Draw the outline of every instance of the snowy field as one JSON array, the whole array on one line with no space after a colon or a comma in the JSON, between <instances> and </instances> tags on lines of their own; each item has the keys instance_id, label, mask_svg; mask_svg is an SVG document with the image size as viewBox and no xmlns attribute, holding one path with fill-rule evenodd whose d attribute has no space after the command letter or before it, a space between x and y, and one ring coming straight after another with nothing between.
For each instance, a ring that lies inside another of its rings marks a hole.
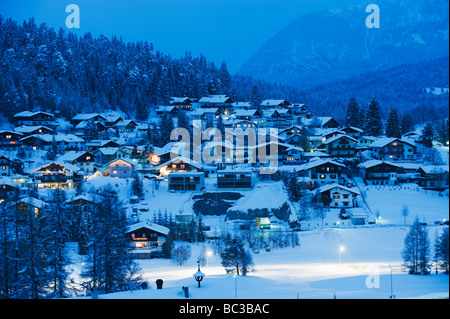
<instances>
[{"instance_id":1,"label":"snowy field","mask_svg":"<svg viewBox=\"0 0 450 319\"><path fill-rule=\"evenodd\" d=\"M449 298L449 277L445 275L412 276L405 273L402 268L400 252L403 247L403 240L409 228L405 227L373 227L375 228L325 229L301 232L300 237L301 246L265 251L253 255L256 270L244 276L227 275L220 263L220 258L217 254L209 257L206 265L200 267L205 276L199 289L192 275L197 271L197 260L203 247L208 248L208 244L192 244L192 256L185 265L179 266L166 259L139 260L144 273L143 278L151 285L149 290L137 290L103 295L99 297L105 299L183 299L182 287L189 287L190 298L197 299L295 299L331 299L335 297L343 299L389 299L391 289L389 264L393 269L392 286L395 298ZM441 225L430 230L430 242L434 240L435 231L443 230ZM156 279L163 279L163 290L156 289ZM341 264L339 264L339 248L342 244L346 249L341 254Z\"/></svg>"},{"instance_id":2,"label":"snowy field","mask_svg":"<svg viewBox=\"0 0 450 319\"><path fill-rule=\"evenodd\" d=\"M440 195L435 192L425 191L412 184L406 184L399 187L360 186L367 194L367 201L373 213L378 212L380 217L375 225L353 226L344 222L336 226L339 210L328 210L325 222L328 227L299 232L300 246L272 250L268 252L262 250L257 254L252 253L255 270L246 276L227 275L218 255L211 255L201 269L206 275L199 289L193 277L201 250L210 248L209 243L193 244L191 257L182 267L166 259L138 260L143 272L143 279L149 283L150 289L129 291L99 296L104 299L183 299L182 287L189 287L190 299L228 299L232 298L247 299L327 299L331 298L352 299L389 299L391 288L391 266L392 272L393 293L398 298L449 298L449 276L433 273L427 276L409 276L402 267L401 252L404 246L404 239L415 216L428 222L427 226L431 248L435 238L445 226L435 226L434 221L449 220L448 194ZM177 213L181 211L192 213L192 193L172 193L167 191L167 184L163 182L154 190L151 181L143 181L146 189L145 202L150 209L141 215L141 220L152 219L153 213L159 210ZM241 192L245 196L236 202L236 206L250 207L250 203L258 199L258 188L263 199L256 206L266 201L281 202L275 195L280 192L280 183L263 183L252 192ZM88 181L91 186L97 187L110 181L117 187L124 198L129 198L131 182L103 177L94 177ZM204 216L204 223L214 231L233 228L233 224L220 216ZM410 212L405 223L400 210L406 204ZM163 289L156 289L156 279L164 279ZM72 277L77 277L79 266L74 264ZM339 258L339 246L345 247Z\"/></svg>"}]
</instances>

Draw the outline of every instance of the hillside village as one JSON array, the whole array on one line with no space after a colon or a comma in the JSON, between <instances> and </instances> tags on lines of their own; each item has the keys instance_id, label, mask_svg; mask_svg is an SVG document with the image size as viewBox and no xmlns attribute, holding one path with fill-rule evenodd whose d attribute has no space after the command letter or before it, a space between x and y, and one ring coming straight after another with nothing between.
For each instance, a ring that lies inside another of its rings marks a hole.
<instances>
[{"instance_id":1,"label":"hillside village","mask_svg":"<svg viewBox=\"0 0 450 319\"><path fill-rule=\"evenodd\" d=\"M285 100L264 100L256 109L248 102L235 101L225 95L214 95L199 98L173 97L170 104L154 109L146 121L139 121L114 111L90 114L80 113L68 119L43 111L26 111L15 114L10 123L4 123L0 132L0 197L3 202L19 207L23 210L44 213L49 206L45 196L47 190L58 189L66 192L65 206L80 209L92 202L88 188L110 183L117 187L127 210L130 238L136 258L159 257L168 228L156 223L155 214L163 212L174 214L176 222L183 223L203 216L204 229L208 238L216 238L224 225L217 223L215 217L222 217L237 230L255 226L267 231L282 228L289 231L302 231L317 227L347 227L375 225L381 221L380 212L367 201L367 189L415 189L448 197L449 179L448 154L448 141L434 141L433 157L422 143L420 129L405 134L400 138L367 135L360 127L345 126L334 118L312 114L307 105L291 103ZM265 164L248 161L253 152L245 147L221 143L223 157L216 163L199 163L193 160L195 150L191 150L190 156L173 156L174 140L161 144L168 139L162 135L168 118L172 126L191 126L194 120L201 121L203 130L213 126L222 129L277 129L277 170L272 174L260 174L260 167ZM131 186L135 180L141 180L143 191L135 195ZM244 162L236 160L238 153L244 157Z\"/></svg>"}]
</instances>

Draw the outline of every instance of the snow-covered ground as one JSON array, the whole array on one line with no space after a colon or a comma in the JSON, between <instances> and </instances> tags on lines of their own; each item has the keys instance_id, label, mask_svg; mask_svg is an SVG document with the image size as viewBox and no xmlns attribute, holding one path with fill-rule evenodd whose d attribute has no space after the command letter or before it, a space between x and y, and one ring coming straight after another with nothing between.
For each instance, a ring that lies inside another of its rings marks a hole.
<instances>
[{"instance_id":1,"label":"snow-covered ground","mask_svg":"<svg viewBox=\"0 0 450 319\"><path fill-rule=\"evenodd\" d=\"M138 260L143 270L143 277L149 284L150 288L145 290L137 290L101 295L102 299L137 299L141 298L156 299L176 299L183 298L182 287L189 287L190 298L199 299L294 299L328 299L332 298L359 299L380 299L389 298L391 289L390 265L392 268L392 289L396 298L449 298L449 276L432 274L425 276L413 276L404 272L401 265L402 261L400 254L408 227L374 227L368 228L338 229L334 228L312 230L299 233L301 246L259 252L252 255L256 270L244 276L227 275L220 263L220 257L214 254L208 258L207 264L201 267L202 272L206 275L199 289L193 275L197 270L197 261L202 248L210 248L209 244L192 244L192 255L185 265L179 266L166 259ZM442 226L432 226L429 232L431 243L437 231L441 232ZM163 289L156 289L156 279L163 279ZM345 251L341 253L341 263L339 264L339 246L345 247Z\"/></svg>"},{"instance_id":2,"label":"snow-covered ground","mask_svg":"<svg viewBox=\"0 0 450 319\"><path fill-rule=\"evenodd\" d=\"M405 184L400 187L390 187L360 186L367 193L367 201L373 213L378 211L380 217L375 225L353 226L348 223L337 224L339 210L328 210L325 222L327 226L299 232L300 246L272 250L268 252L262 250L257 254L252 253L255 270L246 276L227 275L218 255L211 255L201 269L206 275L199 289L193 277L201 250L211 248L210 243L192 244L192 255L184 265L180 266L166 259L137 260L143 271L143 279L149 283L150 289L136 290L104 295L99 298L140 299L183 299L182 287L189 287L190 299L228 299L232 298L253 299L322 299L333 298L378 299L389 298L391 289L391 271L392 266L392 288L396 298L449 298L449 276L433 273L426 276L408 275L402 267L401 253L409 226L417 215L421 221L426 219L431 248L444 226L435 226L434 221L449 220L448 195L439 196L437 192L425 191L412 184ZM167 191L167 184L163 181L158 188L153 190L152 181L143 181L146 189L145 201L150 210L141 214L141 220L150 219L159 209L174 213L181 211L192 213L192 193L172 193ZM88 181L91 186L97 187L109 181L117 186L122 196L129 198L130 181L105 177L93 177ZM223 216L204 216L204 223L211 227L212 232L233 227L233 222L225 221ZM263 196L259 204L277 194L280 183L262 183L259 189ZM243 196L235 205L249 207L249 203L258 199L258 192L242 192ZM406 204L410 211L405 224L400 210ZM164 279L163 289L156 289L156 279ZM74 264L72 276L76 277L81 264ZM339 254L339 246L346 248ZM286 199L275 197L273 201Z\"/></svg>"}]
</instances>

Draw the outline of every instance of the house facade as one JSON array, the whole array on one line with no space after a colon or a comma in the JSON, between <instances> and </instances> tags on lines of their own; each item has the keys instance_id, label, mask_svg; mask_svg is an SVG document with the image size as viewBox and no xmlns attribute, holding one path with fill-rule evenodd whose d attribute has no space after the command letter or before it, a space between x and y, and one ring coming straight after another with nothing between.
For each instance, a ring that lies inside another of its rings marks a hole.
<instances>
[{"instance_id":1,"label":"house facade","mask_svg":"<svg viewBox=\"0 0 450 319\"><path fill-rule=\"evenodd\" d=\"M371 161L364 162L357 165L357 168L359 168L359 174L368 185L397 185L398 181L397 175L403 173L403 168L395 164L379 160L369 160Z\"/></svg>"},{"instance_id":2,"label":"house facade","mask_svg":"<svg viewBox=\"0 0 450 319\"><path fill-rule=\"evenodd\" d=\"M130 240L130 246L133 248L130 253L137 259L145 259L150 258L157 257L161 256L162 250L162 246L170 230L166 227L159 225L147 222L141 222L129 226L127 233L124 235Z\"/></svg>"},{"instance_id":3,"label":"house facade","mask_svg":"<svg viewBox=\"0 0 450 319\"><path fill-rule=\"evenodd\" d=\"M320 200L324 205L324 207L335 208L352 208L357 207L356 201L356 197L361 193L356 189L351 189L341 185L335 184L327 184L315 190L318 195Z\"/></svg>"},{"instance_id":4,"label":"house facade","mask_svg":"<svg viewBox=\"0 0 450 319\"><path fill-rule=\"evenodd\" d=\"M252 189L254 186L254 178L253 174L251 170L236 170L227 169L223 170L217 170L217 189Z\"/></svg>"},{"instance_id":5,"label":"house facade","mask_svg":"<svg viewBox=\"0 0 450 319\"><path fill-rule=\"evenodd\" d=\"M64 189L68 188L72 188L82 181L83 175L79 172L80 170L79 168L73 165L67 163L61 162L53 162L32 171L32 175L34 184L39 188L60 188Z\"/></svg>"},{"instance_id":6,"label":"house facade","mask_svg":"<svg viewBox=\"0 0 450 319\"><path fill-rule=\"evenodd\" d=\"M199 191L205 188L205 172L171 172L168 176L168 189L171 191Z\"/></svg>"},{"instance_id":7,"label":"house facade","mask_svg":"<svg viewBox=\"0 0 450 319\"><path fill-rule=\"evenodd\" d=\"M135 164L130 161L129 161L122 159L116 159L106 165L107 167L106 171L106 175L109 175L110 177L119 178L131 178L134 176L135 168Z\"/></svg>"},{"instance_id":8,"label":"house facade","mask_svg":"<svg viewBox=\"0 0 450 319\"><path fill-rule=\"evenodd\" d=\"M416 151L417 147L411 143L397 138L380 138L371 144L369 147L372 151L372 157L376 159L388 161L405 160L415 160L416 156Z\"/></svg>"}]
</instances>

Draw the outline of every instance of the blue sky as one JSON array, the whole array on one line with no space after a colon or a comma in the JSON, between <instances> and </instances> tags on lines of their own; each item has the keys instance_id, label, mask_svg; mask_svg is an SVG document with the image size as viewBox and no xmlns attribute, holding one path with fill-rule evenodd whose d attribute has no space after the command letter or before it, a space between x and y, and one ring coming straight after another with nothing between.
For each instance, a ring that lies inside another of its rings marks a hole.
<instances>
[{"instance_id":1,"label":"blue sky","mask_svg":"<svg viewBox=\"0 0 450 319\"><path fill-rule=\"evenodd\" d=\"M95 36L102 34L108 37L112 35L122 36L124 41L148 41L153 43L156 49L176 57L183 55L186 50L195 55L203 54L210 60L220 65L222 60L226 60L230 72L234 73L268 40L289 23L307 13L337 8L344 8L359 0L0 0L0 14L5 18L10 17L20 22L34 16L37 23L46 22L50 27L61 28L80 34L90 32ZM65 20L68 14L64 10L68 4L77 4L80 9L80 29L66 29Z\"/></svg>"}]
</instances>

